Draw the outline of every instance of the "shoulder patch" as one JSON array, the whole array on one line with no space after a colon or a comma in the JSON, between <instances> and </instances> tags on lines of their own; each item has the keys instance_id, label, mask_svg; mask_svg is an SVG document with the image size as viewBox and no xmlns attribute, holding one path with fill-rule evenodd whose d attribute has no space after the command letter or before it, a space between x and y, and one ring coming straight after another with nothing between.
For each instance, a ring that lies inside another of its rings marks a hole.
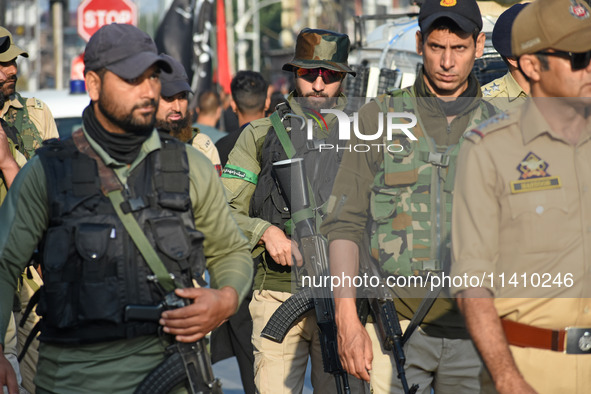
<instances>
[{"instance_id":1,"label":"shoulder patch","mask_svg":"<svg viewBox=\"0 0 591 394\"><path fill-rule=\"evenodd\" d=\"M509 124L516 121L516 118L511 117L505 112L501 112L490 118L479 124L478 124L477 128L467 131L464 135L465 138L475 143L479 142L482 139L488 134L496 130L502 129Z\"/></svg>"},{"instance_id":2,"label":"shoulder patch","mask_svg":"<svg viewBox=\"0 0 591 394\"><path fill-rule=\"evenodd\" d=\"M26 102L27 106L29 107L33 107L36 109L42 110L44 107L44 102L39 99L32 97L34 98L28 98Z\"/></svg>"}]
</instances>

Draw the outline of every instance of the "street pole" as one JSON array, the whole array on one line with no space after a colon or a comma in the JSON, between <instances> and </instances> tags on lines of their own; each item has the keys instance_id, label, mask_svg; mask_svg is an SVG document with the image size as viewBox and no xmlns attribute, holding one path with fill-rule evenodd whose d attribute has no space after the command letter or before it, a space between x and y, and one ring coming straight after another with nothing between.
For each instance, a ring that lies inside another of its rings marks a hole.
<instances>
[{"instance_id":1,"label":"street pole","mask_svg":"<svg viewBox=\"0 0 591 394\"><path fill-rule=\"evenodd\" d=\"M236 51L235 44L234 18L233 11L233 0L225 0L226 23L227 39L227 43L228 55L230 74L233 75L237 72L236 67L236 62L235 55Z\"/></svg>"},{"instance_id":2,"label":"street pole","mask_svg":"<svg viewBox=\"0 0 591 394\"><path fill-rule=\"evenodd\" d=\"M61 0L52 0L51 8L53 28L53 45L54 53L55 75L55 89L63 89L64 85L63 78L63 4Z\"/></svg>"}]
</instances>

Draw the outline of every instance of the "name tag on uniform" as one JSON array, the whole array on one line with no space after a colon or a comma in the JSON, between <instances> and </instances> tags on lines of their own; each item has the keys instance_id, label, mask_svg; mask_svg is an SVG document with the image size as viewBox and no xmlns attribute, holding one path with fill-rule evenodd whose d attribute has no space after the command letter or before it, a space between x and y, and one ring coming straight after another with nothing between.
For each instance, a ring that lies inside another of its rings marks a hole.
<instances>
[{"instance_id":1,"label":"name tag on uniform","mask_svg":"<svg viewBox=\"0 0 591 394\"><path fill-rule=\"evenodd\" d=\"M561 182L560 177L550 175L547 170L549 166L548 163L543 160L533 152L529 152L523 160L518 164L517 169L521 175L518 180L510 182L511 193L513 194L534 191L547 190L561 188Z\"/></svg>"}]
</instances>

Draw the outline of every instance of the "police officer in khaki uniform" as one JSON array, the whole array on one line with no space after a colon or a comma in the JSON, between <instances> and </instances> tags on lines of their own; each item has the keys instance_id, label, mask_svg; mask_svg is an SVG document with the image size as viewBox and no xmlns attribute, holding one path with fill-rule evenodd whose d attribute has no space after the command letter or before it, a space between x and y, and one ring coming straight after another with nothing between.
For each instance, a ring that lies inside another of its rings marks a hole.
<instances>
[{"instance_id":1,"label":"police officer in khaki uniform","mask_svg":"<svg viewBox=\"0 0 591 394\"><path fill-rule=\"evenodd\" d=\"M591 176L591 115L589 111L591 92L591 40L591 8L582 1L560 0L536 0L520 12L515 21L512 36L512 48L521 68L531 82L531 100L482 126L470 136L460 152L453 213L452 241L454 261L452 271L453 277L484 278L479 284L473 279L468 283L456 281L458 302L465 317L468 328L490 374L481 374L485 392L516 393L591 393L591 301L589 288L591 252L591 199L588 195Z\"/></svg>"},{"instance_id":2,"label":"police officer in khaki uniform","mask_svg":"<svg viewBox=\"0 0 591 394\"><path fill-rule=\"evenodd\" d=\"M494 99L490 101L498 108L502 110L506 110L516 105L523 103L530 91L529 82L518 68L517 61L511 50L511 34L513 23L518 14L527 4L515 4L500 15L495 24L492 34L492 42L494 47L501 56L509 70L505 75L490 82L482 87L482 91L483 97Z\"/></svg>"},{"instance_id":3,"label":"police officer in khaki uniform","mask_svg":"<svg viewBox=\"0 0 591 394\"><path fill-rule=\"evenodd\" d=\"M35 98L25 98L15 91L18 71L16 60L18 56L28 57L28 53L14 44L11 33L3 27L0 27L0 37L8 37L10 44L10 48L0 55L0 71L7 75L7 80L1 84L0 88L7 98L6 102L1 109L0 116L6 120L9 124L15 126L23 139L24 147L20 150L29 157L33 157L35 149L41 146L43 140L59 137L58 131L52 115L46 104L40 100Z\"/></svg>"}]
</instances>

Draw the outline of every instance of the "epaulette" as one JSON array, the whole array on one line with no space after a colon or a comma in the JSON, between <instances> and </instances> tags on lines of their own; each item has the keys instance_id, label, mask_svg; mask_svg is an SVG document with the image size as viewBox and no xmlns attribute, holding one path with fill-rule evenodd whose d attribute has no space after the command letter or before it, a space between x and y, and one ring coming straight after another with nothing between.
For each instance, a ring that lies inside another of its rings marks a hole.
<instances>
[{"instance_id":1,"label":"epaulette","mask_svg":"<svg viewBox=\"0 0 591 394\"><path fill-rule=\"evenodd\" d=\"M44 107L44 102L39 99L32 97L33 98L28 98L26 103L28 107L33 107L36 109L42 110Z\"/></svg>"},{"instance_id":2,"label":"epaulette","mask_svg":"<svg viewBox=\"0 0 591 394\"><path fill-rule=\"evenodd\" d=\"M464 138L473 142L477 143L481 140L487 135L495 131L506 127L507 125L516 121L516 117L509 116L507 112L501 112L496 115L488 119L477 125L477 127L468 131L464 134Z\"/></svg>"}]
</instances>

